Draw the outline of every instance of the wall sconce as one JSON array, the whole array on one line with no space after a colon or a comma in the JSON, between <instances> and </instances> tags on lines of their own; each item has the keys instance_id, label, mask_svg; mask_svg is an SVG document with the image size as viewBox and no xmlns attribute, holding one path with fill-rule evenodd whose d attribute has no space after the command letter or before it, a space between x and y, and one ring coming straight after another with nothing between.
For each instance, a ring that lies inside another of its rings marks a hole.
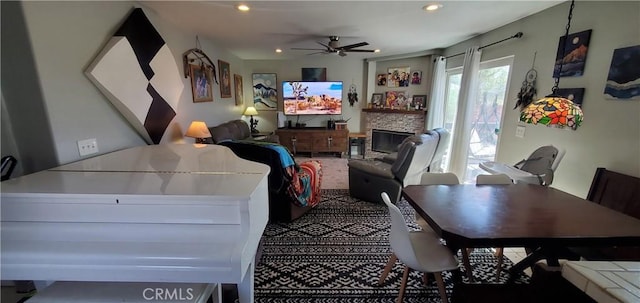
<instances>
[{"instance_id":1,"label":"wall sconce","mask_svg":"<svg viewBox=\"0 0 640 303\"><path fill-rule=\"evenodd\" d=\"M568 38L574 5L575 0L572 0L570 7L564 40L560 46L562 50L560 59L559 68L551 94L533 102L523 109L520 115L520 121L532 124L541 124L549 126L564 127L569 127L574 130L582 124L583 120L583 113L580 107L575 104L570 100L562 96L557 95L557 92L565 55L566 43L569 43Z\"/></svg>"},{"instance_id":2,"label":"wall sconce","mask_svg":"<svg viewBox=\"0 0 640 303\"><path fill-rule=\"evenodd\" d=\"M256 133L260 132L256 129L258 122L258 120L253 118L254 115L258 115L258 113L255 107L247 107L243 114L243 115L248 116L250 116L250 123L251 133Z\"/></svg>"},{"instance_id":3,"label":"wall sconce","mask_svg":"<svg viewBox=\"0 0 640 303\"><path fill-rule=\"evenodd\" d=\"M208 138L212 137L212 136L205 122L201 121L193 121L190 125L186 133L185 132L185 136L195 138L195 143L198 144L206 144L205 139Z\"/></svg>"}]
</instances>

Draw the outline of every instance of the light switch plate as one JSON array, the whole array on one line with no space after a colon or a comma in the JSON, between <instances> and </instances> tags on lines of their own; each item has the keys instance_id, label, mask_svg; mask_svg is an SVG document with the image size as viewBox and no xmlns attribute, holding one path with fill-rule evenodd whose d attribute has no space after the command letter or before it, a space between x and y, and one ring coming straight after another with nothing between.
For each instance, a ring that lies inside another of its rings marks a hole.
<instances>
[{"instance_id":1,"label":"light switch plate","mask_svg":"<svg viewBox=\"0 0 640 303\"><path fill-rule=\"evenodd\" d=\"M524 138L525 132L525 126L517 126L515 136L519 138Z\"/></svg>"}]
</instances>

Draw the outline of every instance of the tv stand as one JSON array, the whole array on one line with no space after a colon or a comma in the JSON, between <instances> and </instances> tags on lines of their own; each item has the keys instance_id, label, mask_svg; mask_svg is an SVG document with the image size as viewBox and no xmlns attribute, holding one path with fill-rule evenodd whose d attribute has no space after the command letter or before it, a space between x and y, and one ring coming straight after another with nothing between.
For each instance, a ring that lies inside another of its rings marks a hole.
<instances>
[{"instance_id":1,"label":"tv stand","mask_svg":"<svg viewBox=\"0 0 640 303\"><path fill-rule=\"evenodd\" d=\"M277 129L275 133L279 136L280 144L288 148L294 155L300 152L309 152L312 158L314 153L319 153L323 152L332 153L338 153L340 156L347 151L348 143L348 129L336 130L332 130L321 127L304 127L306 128L294 129Z\"/></svg>"}]
</instances>

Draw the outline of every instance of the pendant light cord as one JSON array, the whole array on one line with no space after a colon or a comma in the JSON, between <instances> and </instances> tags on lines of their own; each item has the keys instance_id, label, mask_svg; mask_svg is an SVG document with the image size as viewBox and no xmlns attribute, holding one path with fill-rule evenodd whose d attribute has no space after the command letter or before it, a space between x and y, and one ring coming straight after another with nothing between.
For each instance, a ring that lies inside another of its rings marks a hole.
<instances>
[{"instance_id":1,"label":"pendant light cord","mask_svg":"<svg viewBox=\"0 0 640 303\"><path fill-rule=\"evenodd\" d=\"M568 39L571 21L575 2L575 0L572 0L568 16L568 21L565 29L565 33L564 40L561 46L562 49L561 54L560 62L559 66L558 75L555 79L555 83L553 87L552 88L552 95L555 95L557 90L559 89L559 82L561 75L566 50L566 46L568 42Z\"/></svg>"}]
</instances>

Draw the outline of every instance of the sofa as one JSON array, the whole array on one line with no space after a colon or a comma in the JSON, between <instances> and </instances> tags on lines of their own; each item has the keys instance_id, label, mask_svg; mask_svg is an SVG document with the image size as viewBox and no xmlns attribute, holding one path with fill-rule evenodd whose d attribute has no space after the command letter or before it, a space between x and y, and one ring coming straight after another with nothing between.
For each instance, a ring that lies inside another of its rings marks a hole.
<instances>
[{"instance_id":1,"label":"sofa","mask_svg":"<svg viewBox=\"0 0 640 303\"><path fill-rule=\"evenodd\" d=\"M219 125L208 128L212 136L210 143L219 144L220 142L242 140L256 140L252 135L249 126L246 121L238 119L229 121ZM271 134L270 135L257 137L260 141L264 141L276 143L279 143L279 139L277 135Z\"/></svg>"},{"instance_id":2,"label":"sofa","mask_svg":"<svg viewBox=\"0 0 640 303\"><path fill-rule=\"evenodd\" d=\"M209 128L212 135L211 143L222 145L228 147L240 158L269 165L270 171L268 178L269 206L269 222L290 222L300 217L317 205L321 199L320 192L322 177L322 168L319 161L308 161L298 164L288 150L283 146L278 144L278 137L271 135L258 140L252 137L247 124L241 120L233 120L214 127Z\"/></svg>"}]
</instances>

